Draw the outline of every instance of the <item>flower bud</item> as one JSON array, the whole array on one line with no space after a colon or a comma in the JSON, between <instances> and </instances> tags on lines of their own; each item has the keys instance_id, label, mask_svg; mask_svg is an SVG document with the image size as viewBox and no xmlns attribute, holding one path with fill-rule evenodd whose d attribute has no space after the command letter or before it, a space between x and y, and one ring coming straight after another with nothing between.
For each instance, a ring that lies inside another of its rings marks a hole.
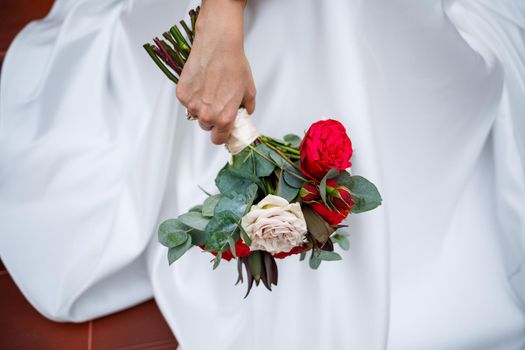
<instances>
[{"instance_id":1,"label":"flower bud","mask_svg":"<svg viewBox=\"0 0 525 350\"><path fill-rule=\"evenodd\" d=\"M351 208L355 203L352 199L350 190L346 187L342 185L338 185L330 198L331 202L338 211L342 213L346 213L350 212Z\"/></svg>"},{"instance_id":2,"label":"flower bud","mask_svg":"<svg viewBox=\"0 0 525 350\"><path fill-rule=\"evenodd\" d=\"M319 191L317 187L314 183L310 182L306 182L302 187L300 190L300 197L303 202L309 202L314 201L319 198Z\"/></svg>"}]
</instances>

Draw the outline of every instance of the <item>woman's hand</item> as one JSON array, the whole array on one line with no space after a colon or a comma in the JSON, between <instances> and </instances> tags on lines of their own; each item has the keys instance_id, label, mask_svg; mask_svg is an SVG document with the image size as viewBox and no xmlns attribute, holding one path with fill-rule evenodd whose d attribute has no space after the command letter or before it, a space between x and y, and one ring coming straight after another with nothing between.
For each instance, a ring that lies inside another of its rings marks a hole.
<instances>
[{"instance_id":1,"label":"woman's hand","mask_svg":"<svg viewBox=\"0 0 525 350\"><path fill-rule=\"evenodd\" d=\"M250 67L245 55L243 45L243 13L246 0L203 0L196 26L196 35L190 55L185 65L177 87L177 97L192 115L196 116L202 129L211 131L211 138L213 143L218 144L226 143L238 110L242 104L251 115L255 108L255 87Z\"/></svg>"}]
</instances>

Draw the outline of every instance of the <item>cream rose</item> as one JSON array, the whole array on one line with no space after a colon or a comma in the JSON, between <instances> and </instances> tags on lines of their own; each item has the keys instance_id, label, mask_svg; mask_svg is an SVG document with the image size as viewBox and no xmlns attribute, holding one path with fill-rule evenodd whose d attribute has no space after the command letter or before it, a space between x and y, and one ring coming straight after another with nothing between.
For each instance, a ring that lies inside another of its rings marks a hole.
<instances>
[{"instance_id":1,"label":"cream rose","mask_svg":"<svg viewBox=\"0 0 525 350\"><path fill-rule=\"evenodd\" d=\"M266 251L272 254L283 252L288 252L293 248L298 246L304 243L304 238L307 231L306 223L299 203L288 203L288 201L281 197L273 195L268 195L256 205L253 205L250 210L242 219L241 224L251 240L250 249Z\"/></svg>"}]
</instances>

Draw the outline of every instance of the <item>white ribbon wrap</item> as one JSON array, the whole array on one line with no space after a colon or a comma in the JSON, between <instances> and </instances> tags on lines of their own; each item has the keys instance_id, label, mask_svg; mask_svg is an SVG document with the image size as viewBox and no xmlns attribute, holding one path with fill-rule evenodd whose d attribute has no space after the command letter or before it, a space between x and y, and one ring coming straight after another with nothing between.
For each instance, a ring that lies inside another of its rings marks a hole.
<instances>
[{"instance_id":1,"label":"white ribbon wrap","mask_svg":"<svg viewBox=\"0 0 525 350\"><path fill-rule=\"evenodd\" d=\"M237 115L233 128L226 146L229 152L234 155L240 152L254 141L258 137L260 136L252 121L251 116L246 110L245 108L240 108Z\"/></svg>"}]
</instances>

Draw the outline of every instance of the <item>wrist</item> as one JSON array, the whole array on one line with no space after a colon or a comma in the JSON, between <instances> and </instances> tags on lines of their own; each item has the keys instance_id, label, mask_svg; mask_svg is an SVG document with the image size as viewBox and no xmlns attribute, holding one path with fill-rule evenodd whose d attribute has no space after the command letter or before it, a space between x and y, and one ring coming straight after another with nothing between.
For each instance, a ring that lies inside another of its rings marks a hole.
<instances>
[{"instance_id":1,"label":"wrist","mask_svg":"<svg viewBox=\"0 0 525 350\"><path fill-rule=\"evenodd\" d=\"M205 33L212 34L212 36L220 36L222 40L224 40L242 43L244 34L243 31L244 20L243 22L244 12L244 8L246 4L246 0L203 0L200 13L196 25L196 38L199 33Z\"/></svg>"}]
</instances>

